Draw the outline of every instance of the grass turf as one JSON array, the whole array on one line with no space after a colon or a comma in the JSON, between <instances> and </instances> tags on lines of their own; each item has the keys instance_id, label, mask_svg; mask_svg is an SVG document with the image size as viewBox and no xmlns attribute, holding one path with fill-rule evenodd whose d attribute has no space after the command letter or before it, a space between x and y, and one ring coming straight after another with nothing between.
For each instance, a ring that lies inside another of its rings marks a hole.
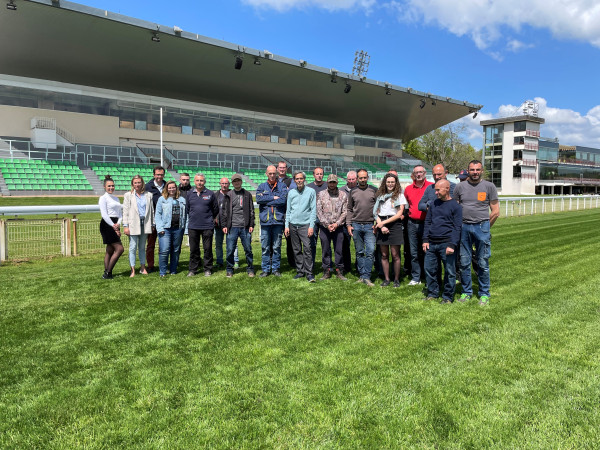
<instances>
[{"instance_id":1,"label":"grass turf","mask_svg":"<svg viewBox=\"0 0 600 450\"><path fill-rule=\"evenodd\" d=\"M185 278L186 255L182 258L181 273L161 280L154 274L129 280L126 256L119 261L116 280L101 280L101 255L2 265L0 389L0 447L218 447L336 448L373 447L464 448L494 447L547 448L596 447L600 441L600 299L595 290L599 283L600 243L597 238L598 210L587 211L499 220L492 230L492 299L489 307L479 307L475 299L466 304L424 303L420 287L375 288L332 280L310 284L287 271L282 278L248 279L242 270L229 280L223 270L210 277Z\"/></svg>"}]
</instances>

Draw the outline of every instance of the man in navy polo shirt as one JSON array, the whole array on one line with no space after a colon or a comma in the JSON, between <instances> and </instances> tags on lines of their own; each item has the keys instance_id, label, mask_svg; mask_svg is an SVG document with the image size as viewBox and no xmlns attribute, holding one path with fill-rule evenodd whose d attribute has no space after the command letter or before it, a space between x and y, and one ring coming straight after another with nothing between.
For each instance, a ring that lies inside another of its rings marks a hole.
<instances>
[{"instance_id":1,"label":"man in navy polo shirt","mask_svg":"<svg viewBox=\"0 0 600 450\"><path fill-rule=\"evenodd\" d=\"M188 276L193 276L197 274L200 263L200 250L199 245L201 237L204 251L203 268L205 276L211 276L213 265L212 243L215 220L218 216L218 205L215 193L205 188L206 179L203 174L197 173L194 179L195 189L188 191L187 198L186 208L188 216L188 230L190 250L190 256Z\"/></svg>"}]
</instances>

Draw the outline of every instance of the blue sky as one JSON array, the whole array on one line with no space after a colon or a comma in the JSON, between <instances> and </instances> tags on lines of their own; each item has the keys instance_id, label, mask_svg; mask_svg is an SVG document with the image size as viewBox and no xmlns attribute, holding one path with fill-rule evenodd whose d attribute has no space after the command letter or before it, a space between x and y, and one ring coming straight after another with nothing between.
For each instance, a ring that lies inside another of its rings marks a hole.
<instances>
[{"instance_id":1,"label":"blue sky","mask_svg":"<svg viewBox=\"0 0 600 450\"><path fill-rule=\"evenodd\" d=\"M547 120L541 131L543 136L558 137L563 144L600 147L600 3L596 0L453 0L224 0L219 2L182 0L161 1L149 0L79 0L80 3L169 26L177 25L184 30L296 59L303 59L312 64L351 73L355 50L363 49L371 55L368 77L406 87L485 105L478 117L461 119L468 127L470 140L476 148L482 147L479 120L510 115L527 99L535 100L540 105L540 116Z\"/></svg>"}]
</instances>

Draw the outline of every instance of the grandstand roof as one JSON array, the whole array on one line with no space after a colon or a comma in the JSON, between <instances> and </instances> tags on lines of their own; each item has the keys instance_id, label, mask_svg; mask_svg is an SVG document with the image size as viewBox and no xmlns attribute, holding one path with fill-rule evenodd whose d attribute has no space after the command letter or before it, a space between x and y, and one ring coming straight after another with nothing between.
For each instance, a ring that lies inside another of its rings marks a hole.
<instances>
[{"instance_id":1,"label":"grandstand roof","mask_svg":"<svg viewBox=\"0 0 600 450\"><path fill-rule=\"evenodd\" d=\"M0 46L0 67L4 74L65 82L82 85L302 118L353 125L359 134L397 138L407 141L480 109L481 105L425 93L394 85L389 86L391 95L386 95L386 83L339 72L336 83L332 83L330 69L218 40L102 10L60 0L16 0L17 11L4 10L0 16L0 31L4 45ZM234 70L235 58L239 51L244 58L241 70ZM346 79L353 87L348 94L343 93ZM160 42L152 41L153 32L157 32ZM426 107L420 108L422 99L426 99ZM256 58L261 64L253 64Z\"/></svg>"}]
</instances>

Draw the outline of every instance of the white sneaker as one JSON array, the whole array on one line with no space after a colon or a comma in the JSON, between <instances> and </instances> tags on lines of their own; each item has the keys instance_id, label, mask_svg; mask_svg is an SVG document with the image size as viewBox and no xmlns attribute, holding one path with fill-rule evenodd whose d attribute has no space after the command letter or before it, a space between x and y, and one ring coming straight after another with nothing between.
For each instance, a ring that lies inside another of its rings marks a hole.
<instances>
[{"instance_id":1,"label":"white sneaker","mask_svg":"<svg viewBox=\"0 0 600 450\"><path fill-rule=\"evenodd\" d=\"M419 281L411 280L408 284L408 286L412 286L421 285L421 282Z\"/></svg>"}]
</instances>

